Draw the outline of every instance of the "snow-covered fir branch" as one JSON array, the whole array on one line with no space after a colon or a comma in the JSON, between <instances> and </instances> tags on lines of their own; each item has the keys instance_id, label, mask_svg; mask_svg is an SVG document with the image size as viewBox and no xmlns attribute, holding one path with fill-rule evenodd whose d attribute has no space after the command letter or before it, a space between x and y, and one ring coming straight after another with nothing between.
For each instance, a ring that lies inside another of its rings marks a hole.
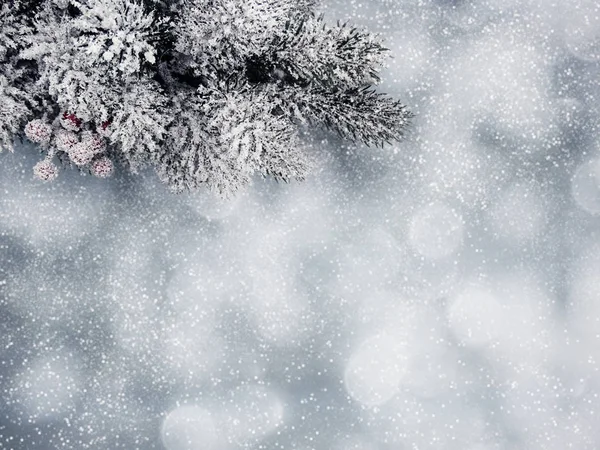
<instances>
[{"instance_id":1,"label":"snow-covered fir branch","mask_svg":"<svg viewBox=\"0 0 600 450\"><path fill-rule=\"evenodd\" d=\"M148 164L154 167L160 178L176 192L205 186L223 196L231 195L258 173L281 180L302 179L312 166L298 136L298 125L324 126L351 140L377 145L401 139L412 115L401 103L373 90L387 51L377 37L346 24L330 25L314 13L314 0L11 0L0 8L0 148L13 149L13 141L24 136L38 144L44 158L33 170L38 177L49 181L58 175L58 165L74 166L102 177L109 175L116 162L134 171Z\"/></svg>"}]
</instances>

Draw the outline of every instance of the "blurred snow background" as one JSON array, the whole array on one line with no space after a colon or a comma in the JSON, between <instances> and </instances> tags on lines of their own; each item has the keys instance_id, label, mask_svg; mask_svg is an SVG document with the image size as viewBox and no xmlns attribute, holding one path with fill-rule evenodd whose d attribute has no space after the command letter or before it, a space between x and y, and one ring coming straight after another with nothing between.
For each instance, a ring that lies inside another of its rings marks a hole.
<instances>
[{"instance_id":1,"label":"blurred snow background","mask_svg":"<svg viewBox=\"0 0 600 450\"><path fill-rule=\"evenodd\" d=\"M263 179L233 201L224 203L203 192L173 197L150 174L136 178L121 174L107 182L66 172L51 186L34 181L30 171L38 156L30 146L0 158L0 449L157 449L176 450L283 449L381 450L416 449L471 450L600 449L600 4L595 0L327 0L320 8L330 20L346 19L383 35L394 57L383 73L382 89L402 99L418 115L407 141L381 150L347 145L327 135L315 137L311 148L320 161L319 169L303 184L280 185Z\"/></svg>"}]
</instances>

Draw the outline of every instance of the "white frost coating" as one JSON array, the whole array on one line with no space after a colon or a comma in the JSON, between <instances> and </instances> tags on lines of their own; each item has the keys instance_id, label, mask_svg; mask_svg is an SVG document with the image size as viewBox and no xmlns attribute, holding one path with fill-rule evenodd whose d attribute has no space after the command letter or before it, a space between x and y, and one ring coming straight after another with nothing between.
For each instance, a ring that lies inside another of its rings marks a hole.
<instances>
[{"instance_id":1,"label":"white frost coating","mask_svg":"<svg viewBox=\"0 0 600 450\"><path fill-rule=\"evenodd\" d=\"M594 159L581 165L576 171L572 181L572 194L576 203L584 210L591 214L595 215L600 213L600 159Z\"/></svg>"},{"instance_id":2,"label":"white frost coating","mask_svg":"<svg viewBox=\"0 0 600 450\"><path fill-rule=\"evenodd\" d=\"M393 398L399 390L401 381L407 370L406 344L395 335L383 332L364 341L352 355L347 365L344 376L344 382L349 395L360 403L368 407L372 407L383 404Z\"/></svg>"},{"instance_id":3,"label":"white frost coating","mask_svg":"<svg viewBox=\"0 0 600 450\"><path fill-rule=\"evenodd\" d=\"M463 220L454 210L443 204L439 203L434 203L419 210L412 218L409 230L409 239L411 246L421 254L427 258L434 259L440 259L448 256L456 251L461 244L463 237Z\"/></svg>"},{"instance_id":4,"label":"white frost coating","mask_svg":"<svg viewBox=\"0 0 600 450\"><path fill-rule=\"evenodd\" d=\"M498 300L488 288L474 284L468 286L457 295L450 303L448 309L448 319L450 328L461 344L476 348L484 347L500 335L507 319Z\"/></svg>"},{"instance_id":5,"label":"white frost coating","mask_svg":"<svg viewBox=\"0 0 600 450\"><path fill-rule=\"evenodd\" d=\"M161 426L161 438L163 443L167 450L212 450L217 449L218 437L217 430L211 415L208 411L198 406L190 405L185 405L176 408L168 413Z\"/></svg>"}]
</instances>

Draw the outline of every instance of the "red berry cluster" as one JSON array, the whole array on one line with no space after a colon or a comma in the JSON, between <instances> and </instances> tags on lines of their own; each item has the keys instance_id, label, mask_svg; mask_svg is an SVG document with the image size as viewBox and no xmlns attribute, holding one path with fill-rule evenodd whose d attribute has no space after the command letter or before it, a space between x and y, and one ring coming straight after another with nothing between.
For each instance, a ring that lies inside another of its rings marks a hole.
<instances>
[{"instance_id":1,"label":"red berry cluster","mask_svg":"<svg viewBox=\"0 0 600 450\"><path fill-rule=\"evenodd\" d=\"M77 118L75 114L71 114L64 112L60 120L61 124L66 129L72 131L78 131L82 123L81 119Z\"/></svg>"},{"instance_id":2,"label":"red berry cluster","mask_svg":"<svg viewBox=\"0 0 600 450\"><path fill-rule=\"evenodd\" d=\"M105 121L97 128L95 132L88 129L82 129L83 121L72 113L65 112L54 121L54 126L37 119L28 123L25 128L25 134L31 141L46 147L52 144L48 151L48 157L34 166L34 175L38 178L45 181L53 180L58 175L58 170L52 159L56 152L61 152L66 154L71 162L77 166L88 166L92 174L98 177L103 178L110 176L113 170L113 163L107 156L103 155L107 146L105 138L109 136L110 121Z\"/></svg>"},{"instance_id":3,"label":"red berry cluster","mask_svg":"<svg viewBox=\"0 0 600 450\"><path fill-rule=\"evenodd\" d=\"M43 145L47 145L50 141L52 133L52 127L41 120L37 119L29 122L25 127L25 134L32 142L37 143Z\"/></svg>"},{"instance_id":4,"label":"red berry cluster","mask_svg":"<svg viewBox=\"0 0 600 450\"><path fill-rule=\"evenodd\" d=\"M33 167L34 176L39 179L43 181L51 181L55 179L58 175L58 167L47 158L39 162Z\"/></svg>"}]
</instances>

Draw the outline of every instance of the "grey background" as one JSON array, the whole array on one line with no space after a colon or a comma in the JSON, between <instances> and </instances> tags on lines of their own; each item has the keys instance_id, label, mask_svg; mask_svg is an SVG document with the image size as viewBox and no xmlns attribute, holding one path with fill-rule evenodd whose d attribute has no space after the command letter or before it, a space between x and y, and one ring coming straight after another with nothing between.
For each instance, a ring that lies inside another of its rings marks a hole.
<instances>
[{"instance_id":1,"label":"grey background","mask_svg":"<svg viewBox=\"0 0 600 450\"><path fill-rule=\"evenodd\" d=\"M307 137L306 144L319 166L305 183L278 184L261 178L231 202L221 202L205 192L172 196L149 172L134 176L120 173L106 182L66 171L50 186L33 180L31 170L38 158L36 149L24 144L13 154L3 154L0 169L0 449L328 449L341 450L458 449L462 450L599 448L600 188L600 6L594 0L354 1L329 0L320 7L330 21L347 19L382 35L393 56L382 74L382 90L402 99L417 114L407 141L382 149L348 145L325 133Z\"/></svg>"}]
</instances>

